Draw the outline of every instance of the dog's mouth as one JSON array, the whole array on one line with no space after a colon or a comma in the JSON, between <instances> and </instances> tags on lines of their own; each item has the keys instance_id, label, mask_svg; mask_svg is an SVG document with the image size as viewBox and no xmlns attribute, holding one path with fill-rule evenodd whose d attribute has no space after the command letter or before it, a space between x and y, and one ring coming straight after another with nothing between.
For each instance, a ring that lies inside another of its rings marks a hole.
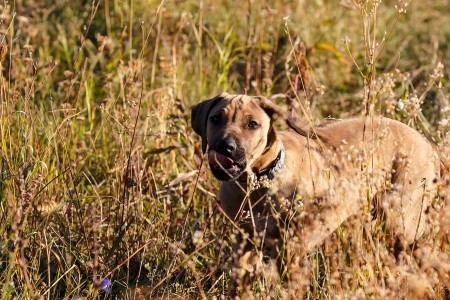
<instances>
[{"instance_id":1,"label":"dog's mouth","mask_svg":"<svg viewBox=\"0 0 450 300\"><path fill-rule=\"evenodd\" d=\"M208 155L208 160L211 170L216 178L222 181L225 181L235 179L240 176L245 168L245 164L241 161L237 161L232 159L232 158L218 152L214 150L209 150Z\"/></svg>"},{"instance_id":2,"label":"dog's mouth","mask_svg":"<svg viewBox=\"0 0 450 300\"><path fill-rule=\"evenodd\" d=\"M218 152L213 150L210 150L208 153L208 160L211 165L219 165L219 164L226 169L232 167L234 163L235 163L233 159Z\"/></svg>"}]
</instances>

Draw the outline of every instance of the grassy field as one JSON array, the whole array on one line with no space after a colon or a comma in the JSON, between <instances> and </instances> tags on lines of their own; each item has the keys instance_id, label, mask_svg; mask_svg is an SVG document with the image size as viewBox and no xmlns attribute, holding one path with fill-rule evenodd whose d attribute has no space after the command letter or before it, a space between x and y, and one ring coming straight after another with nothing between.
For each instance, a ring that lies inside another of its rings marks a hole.
<instances>
[{"instance_id":1,"label":"grassy field","mask_svg":"<svg viewBox=\"0 0 450 300\"><path fill-rule=\"evenodd\" d=\"M450 127L449 83L450 45L450 3L446 0L398 1L384 0L301 1L275 0L222 1L202 0L142 1L124 0L84 1L17 1L0 2L0 170L0 293L2 299L138 299L157 297L175 299L226 298L230 264L230 234L232 229L219 209L216 195L219 183L211 174L203 160L199 138L190 127L190 107L223 91L269 96L280 93L288 95L290 100L278 103L297 113L301 121L319 123L322 119L374 113L397 119L420 131L438 143L444 156L450 153L443 137ZM305 278L304 297L311 299L408 299L421 298L444 299L449 297L450 247L449 179L445 177L440 182L440 198L435 201L429 215L432 231L423 239L419 254L404 253L396 260L388 248L389 240L381 229L368 231L361 219L351 219L310 257L305 258ZM255 283L257 298L275 297L262 283Z\"/></svg>"}]
</instances>

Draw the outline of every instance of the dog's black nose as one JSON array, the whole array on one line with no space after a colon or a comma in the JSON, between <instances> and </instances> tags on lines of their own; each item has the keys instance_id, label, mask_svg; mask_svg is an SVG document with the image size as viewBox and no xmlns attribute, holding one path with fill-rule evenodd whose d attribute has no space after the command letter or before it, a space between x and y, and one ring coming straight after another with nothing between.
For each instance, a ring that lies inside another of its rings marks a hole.
<instances>
[{"instance_id":1,"label":"dog's black nose","mask_svg":"<svg viewBox=\"0 0 450 300\"><path fill-rule=\"evenodd\" d=\"M230 137L228 137L219 140L216 148L217 148L218 151L226 155L231 155L235 151L237 147L235 139Z\"/></svg>"}]
</instances>

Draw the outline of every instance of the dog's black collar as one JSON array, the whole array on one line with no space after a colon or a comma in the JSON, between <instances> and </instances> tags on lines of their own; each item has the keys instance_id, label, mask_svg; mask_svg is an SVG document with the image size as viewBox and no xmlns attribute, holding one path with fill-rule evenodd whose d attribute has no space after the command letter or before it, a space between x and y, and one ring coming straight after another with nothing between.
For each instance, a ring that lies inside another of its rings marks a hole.
<instances>
[{"instance_id":1,"label":"dog's black collar","mask_svg":"<svg viewBox=\"0 0 450 300\"><path fill-rule=\"evenodd\" d=\"M241 187L247 186L247 187L251 186L251 190L257 190L261 188L266 188L270 186L270 182L275 178L277 172L283 168L285 160L285 149L283 145L281 145L281 148L276 158L271 165L271 166L265 169L258 173L254 173L250 175L245 173L242 176L235 180Z\"/></svg>"},{"instance_id":2,"label":"dog's black collar","mask_svg":"<svg viewBox=\"0 0 450 300\"><path fill-rule=\"evenodd\" d=\"M276 158L272 164L271 166L259 173L255 174L258 180L264 179L273 180L275 177L277 172L283 168L285 159L285 149L283 145L281 145L281 148Z\"/></svg>"}]
</instances>

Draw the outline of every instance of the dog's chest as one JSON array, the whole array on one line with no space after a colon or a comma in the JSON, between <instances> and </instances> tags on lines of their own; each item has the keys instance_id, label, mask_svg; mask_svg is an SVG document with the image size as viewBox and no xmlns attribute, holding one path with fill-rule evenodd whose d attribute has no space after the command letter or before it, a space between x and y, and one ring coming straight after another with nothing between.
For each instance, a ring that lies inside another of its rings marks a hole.
<instances>
[{"instance_id":1,"label":"dog's chest","mask_svg":"<svg viewBox=\"0 0 450 300\"><path fill-rule=\"evenodd\" d=\"M266 187L239 187L237 183L229 183L222 183L220 190L220 204L222 208L229 217L234 220L241 220L247 218L252 218L255 220L263 220L272 215L284 214L284 212L292 209L293 205L297 205L304 198L295 192L295 186L272 185L266 182Z\"/></svg>"}]
</instances>

